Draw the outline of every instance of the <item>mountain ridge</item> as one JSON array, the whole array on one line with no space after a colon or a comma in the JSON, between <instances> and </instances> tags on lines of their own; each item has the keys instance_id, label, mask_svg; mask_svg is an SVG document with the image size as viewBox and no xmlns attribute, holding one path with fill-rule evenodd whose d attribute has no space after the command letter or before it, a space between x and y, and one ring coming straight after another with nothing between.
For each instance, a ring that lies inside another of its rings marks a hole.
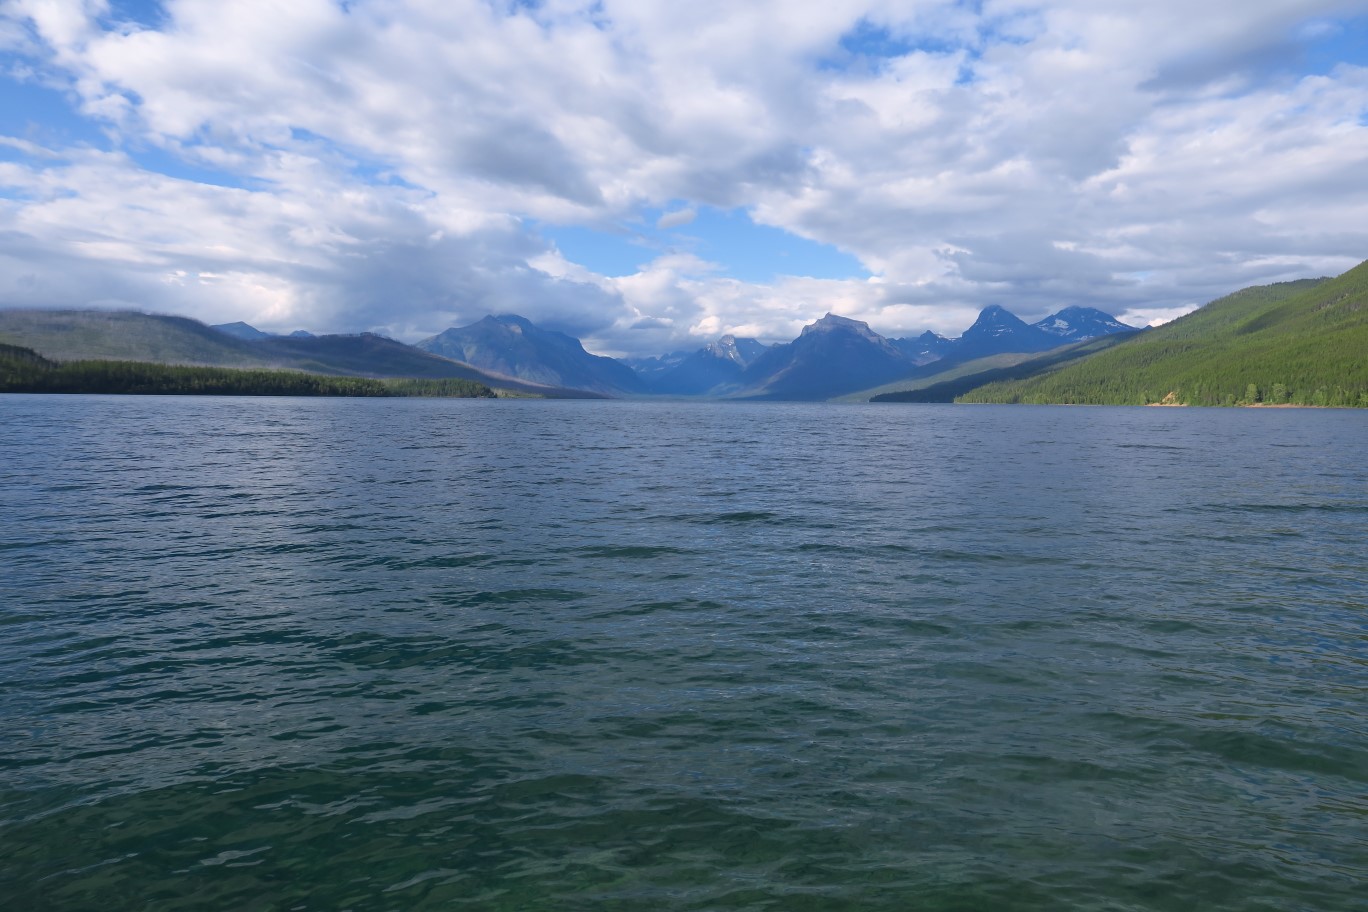
<instances>
[{"instance_id":1,"label":"mountain ridge","mask_svg":"<svg viewBox=\"0 0 1368 912\"><path fill-rule=\"evenodd\" d=\"M1209 303L1191 313L1104 352L1030 378L988 384L962 393L955 401L1052 404L1325 405L1368 407L1368 260L1334 279L1311 279L1243 289Z\"/></svg>"},{"instance_id":2,"label":"mountain ridge","mask_svg":"<svg viewBox=\"0 0 1368 912\"><path fill-rule=\"evenodd\" d=\"M489 315L465 327L453 327L419 342L414 347L423 351L457 360L481 369L543 385L586 390L611 395L645 392L645 385L630 367L614 359L588 353L578 339L557 331L544 329L517 314Z\"/></svg>"},{"instance_id":3,"label":"mountain ridge","mask_svg":"<svg viewBox=\"0 0 1368 912\"><path fill-rule=\"evenodd\" d=\"M324 375L381 378L460 379L532 395L573 396L595 395L579 391L558 389L493 374L374 334L270 337L252 340L239 338L187 317L141 313L134 311L0 309L0 342L31 349L44 357L59 362L103 360L186 366L302 371Z\"/></svg>"},{"instance_id":4,"label":"mountain ridge","mask_svg":"<svg viewBox=\"0 0 1368 912\"><path fill-rule=\"evenodd\" d=\"M889 340L872 331L867 323L829 313L805 327L796 339L770 348L748 366L741 375L742 389L734 395L746 399L813 400L829 398L891 380L915 367Z\"/></svg>"},{"instance_id":5,"label":"mountain ridge","mask_svg":"<svg viewBox=\"0 0 1368 912\"><path fill-rule=\"evenodd\" d=\"M1336 278L1307 279L1241 289L1156 329L1137 330L1096 308L1072 305L1029 325L1000 305L986 306L958 339L931 333L889 340L862 322L830 312L809 324L790 342L767 346L757 340L727 334L692 352L639 360L640 373L624 362L587 352L579 340L513 314L486 317L467 327L455 327L412 346L372 333L315 336L302 330L285 336L268 334L242 322L209 326L187 317L98 310L0 309L0 344L32 349L9 359L41 358L59 365L79 360L262 370L300 370L320 375L361 378L461 379L534 395L590 397L655 394L765 400L929 401L1133 404L1368 406L1368 266L1368 260Z\"/></svg>"},{"instance_id":6,"label":"mountain ridge","mask_svg":"<svg viewBox=\"0 0 1368 912\"><path fill-rule=\"evenodd\" d=\"M649 391L656 394L693 396L709 394L716 395L734 391L739 387L744 370L769 348L755 339L727 334L691 353L676 358L673 364L653 376L645 378Z\"/></svg>"}]
</instances>

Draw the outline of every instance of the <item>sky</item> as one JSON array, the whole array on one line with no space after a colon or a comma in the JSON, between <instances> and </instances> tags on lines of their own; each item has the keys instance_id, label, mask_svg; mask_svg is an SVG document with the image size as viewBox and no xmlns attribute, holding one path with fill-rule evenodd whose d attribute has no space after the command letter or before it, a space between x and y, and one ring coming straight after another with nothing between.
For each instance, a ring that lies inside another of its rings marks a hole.
<instances>
[{"instance_id":1,"label":"sky","mask_svg":"<svg viewBox=\"0 0 1368 912\"><path fill-rule=\"evenodd\" d=\"M640 356L698 347L727 332L784 342L827 311L862 320L886 336L963 332L981 308L997 303L1030 321L1070 305L1095 306L1137 326L1164 321L1240 287L1343 272L1368 257L1368 1L1270 0L748 0L0 0L0 306L116 308L182 314L212 323L244 320L267 331L377 332L411 342L492 313L515 313L582 338L591 352Z\"/></svg>"}]
</instances>

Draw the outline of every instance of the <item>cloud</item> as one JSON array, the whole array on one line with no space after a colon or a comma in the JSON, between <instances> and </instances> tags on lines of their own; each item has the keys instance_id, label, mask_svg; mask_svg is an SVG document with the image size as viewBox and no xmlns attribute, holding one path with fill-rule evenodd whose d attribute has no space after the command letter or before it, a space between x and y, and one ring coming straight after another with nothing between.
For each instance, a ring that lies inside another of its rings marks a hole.
<instances>
[{"instance_id":1,"label":"cloud","mask_svg":"<svg viewBox=\"0 0 1368 912\"><path fill-rule=\"evenodd\" d=\"M680 227L692 223L697 216L697 210L693 208L684 208L663 214L657 221L656 227L660 229L667 229Z\"/></svg>"},{"instance_id":2,"label":"cloud","mask_svg":"<svg viewBox=\"0 0 1368 912\"><path fill-rule=\"evenodd\" d=\"M65 147L0 127L0 293L6 303L57 307L120 302L214 320L247 319L269 328L374 329L411 339L490 312L515 311L581 336L604 351L650 353L697 344L726 330L780 340L830 309L892 334L962 331L979 307L1000 303L1030 319L1074 303L1155 320L1250 284L1339 272L1368 256L1368 57L1299 73L1300 54L1368 4L1295 0L1154 1L1135 8L1076 1L830 0L821 4L557 0L530 5L499 2L168 0L155 26L125 21L103 0L13 0L0 6L0 85L56 87L101 140ZM739 281L696 257L663 255L630 276L608 279L567 261L538 237L534 223L618 227L668 206L656 227L682 228L702 206L746 209L753 220L854 254L875 279Z\"/></svg>"},{"instance_id":3,"label":"cloud","mask_svg":"<svg viewBox=\"0 0 1368 912\"><path fill-rule=\"evenodd\" d=\"M0 272L0 300L16 306L88 305L121 306L191 314L210 321L245 319L269 330L302 325L343 330L371 329L410 339L491 313L514 311L579 334L596 331L616 319L623 303L594 283L554 277L528 264L543 250L512 218L447 211L421 192L398 187L358 187L341 175L310 173L291 187L256 190L221 187L147 173L119 154L88 151L42 169L0 164L0 181L23 199L0 210L6 230L0 237L0 254L10 258L10 268Z\"/></svg>"}]
</instances>

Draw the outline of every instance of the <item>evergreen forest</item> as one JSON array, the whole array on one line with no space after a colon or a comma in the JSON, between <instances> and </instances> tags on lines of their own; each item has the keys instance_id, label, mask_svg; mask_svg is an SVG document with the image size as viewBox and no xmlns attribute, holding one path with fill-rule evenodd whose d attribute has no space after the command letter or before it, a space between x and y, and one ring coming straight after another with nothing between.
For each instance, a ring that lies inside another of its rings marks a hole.
<instances>
[{"instance_id":1,"label":"evergreen forest","mask_svg":"<svg viewBox=\"0 0 1368 912\"><path fill-rule=\"evenodd\" d=\"M999 380L962 393L954 401L985 403L1244 406L1273 405L1368 407L1368 262L1334 279L1315 279L1250 288L1222 298L1168 324L1147 331L1085 359L1062 365L1025 379Z\"/></svg>"}]
</instances>

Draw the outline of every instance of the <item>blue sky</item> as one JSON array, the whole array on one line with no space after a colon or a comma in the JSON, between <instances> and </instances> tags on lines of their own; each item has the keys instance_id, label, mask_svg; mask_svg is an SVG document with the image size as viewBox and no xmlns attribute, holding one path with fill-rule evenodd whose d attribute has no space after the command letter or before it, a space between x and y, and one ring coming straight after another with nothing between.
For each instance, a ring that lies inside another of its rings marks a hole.
<instances>
[{"instance_id":1,"label":"blue sky","mask_svg":"<svg viewBox=\"0 0 1368 912\"><path fill-rule=\"evenodd\" d=\"M1368 15L1339 19L1316 20L1310 28L1304 28L1298 37L1304 56L1301 68L1305 73L1328 74L1341 64L1368 65Z\"/></svg>"},{"instance_id":2,"label":"blue sky","mask_svg":"<svg viewBox=\"0 0 1368 912\"><path fill-rule=\"evenodd\" d=\"M514 312L582 336L597 351L642 355L700 345L727 331L780 341L830 310L893 334L961 331L990 303L1034 319L1071 304L1096 306L1136 323L1164 320L1241 286L1343 271L1368 252L1368 3L1262 0L1128 4L1075 0L855 0L668 3L663 0L452 0L447 4L366 1L10 0L0 5L0 302L39 307L134 307L278 329L373 330L410 340L494 312Z\"/></svg>"},{"instance_id":3,"label":"blue sky","mask_svg":"<svg viewBox=\"0 0 1368 912\"><path fill-rule=\"evenodd\" d=\"M710 206L692 207L677 201L670 209L646 209L642 217L607 227L541 225L541 234L555 244L569 259L608 277L632 276L662 253L690 253L716 265L720 274L745 282L769 283L789 274L827 279L868 278L868 273L857 258L833 246L816 242L773 226L755 223L743 207L723 211ZM689 219L681 224L670 225L670 213Z\"/></svg>"},{"instance_id":4,"label":"blue sky","mask_svg":"<svg viewBox=\"0 0 1368 912\"><path fill-rule=\"evenodd\" d=\"M39 84L35 82L10 79L0 84L0 101L0 129L5 135L25 138L58 148L83 143L107 148L110 144L100 124L81 116L73 109L66 92L60 89Z\"/></svg>"}]
</instances>

